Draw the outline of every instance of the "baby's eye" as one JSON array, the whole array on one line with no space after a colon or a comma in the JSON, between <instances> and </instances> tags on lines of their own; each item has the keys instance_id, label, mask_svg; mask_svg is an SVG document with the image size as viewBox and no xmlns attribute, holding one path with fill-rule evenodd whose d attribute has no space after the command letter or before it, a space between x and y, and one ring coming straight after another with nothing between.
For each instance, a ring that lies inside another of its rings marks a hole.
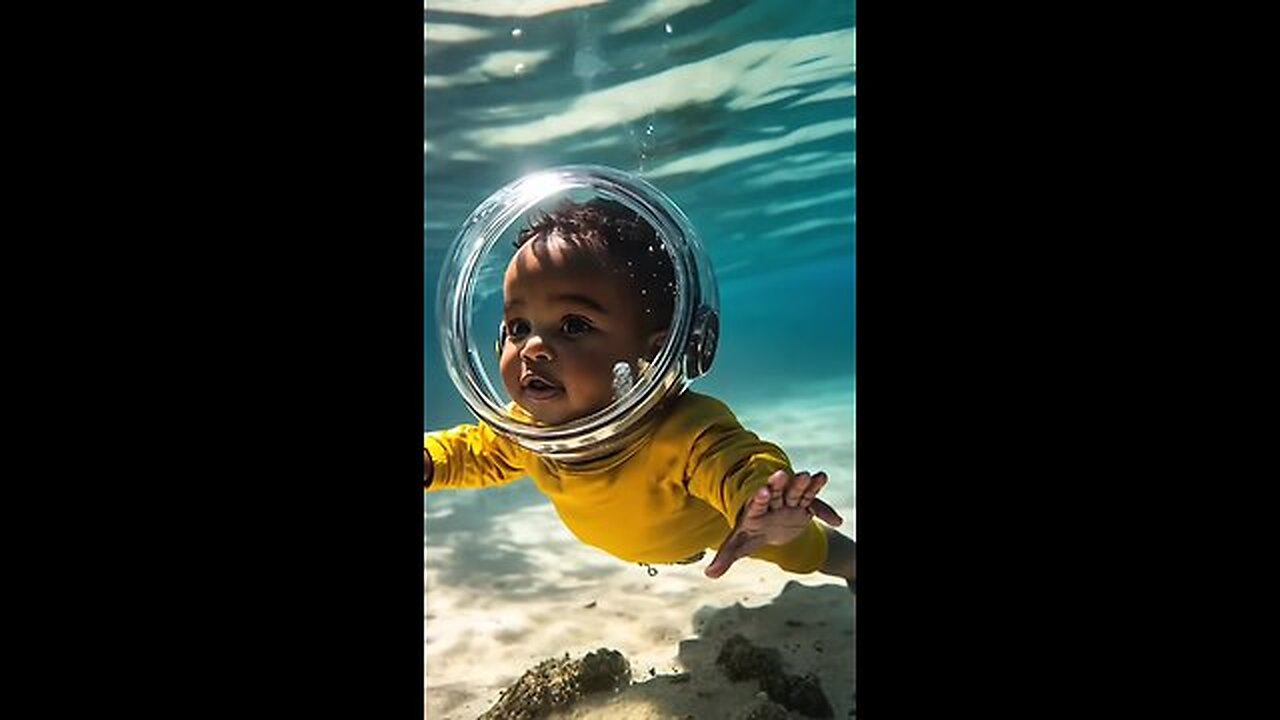
<instances>
[{"instance_id":1,"label":"baby's eye","mask_svg":"<svg viewBox=\"0 0 1280 720\"><path fill-rule=\"evenodd\" d=\"M576 316L571 316L564 319L562 326L562 332L571 337L583 335L591 331L592 327L586 319Z\"/></svg>"},{"instance_id":2,"label":"baby's eye","mask_svg":"<svg viewBox=\"0 0 1280 720\"><path fill-rule=\"evenodd\" d=\"M521 319L509 321L507 327L507 333L511 338L516 339L520 338L529 333L530 327L528 322Z\"/></svg>"}]
</instances>

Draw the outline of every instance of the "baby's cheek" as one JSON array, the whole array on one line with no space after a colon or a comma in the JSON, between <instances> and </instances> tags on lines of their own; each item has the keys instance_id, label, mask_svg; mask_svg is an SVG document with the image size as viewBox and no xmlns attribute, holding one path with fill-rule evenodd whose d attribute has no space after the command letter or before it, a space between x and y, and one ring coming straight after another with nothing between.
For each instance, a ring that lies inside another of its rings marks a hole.
<instances>
[{"instance_id":1,"label":"baby's cheek","mask_svg":"<svg viewBox=\"0 0 1280 720\"><path fill-rule=\"evenodd\" d=\"M514 354L508 350L504 350L503 354L500 360L500 372L504 384L509 394L514 395L519 386L519 370L518 366L514 360Z\"/></svg>"},{"instance_id":2,"label":"baby's cheek","mask_svg":"<svg viewBox=\"0 0 1280 720\"><path fill-rule=\"evenodd\" d=\"M602 381L597 372L580 374L576 384L576 404L582 413L593 412L602 408L611 402L612 398L611 383Z\"/></svg>"}]
</instances>

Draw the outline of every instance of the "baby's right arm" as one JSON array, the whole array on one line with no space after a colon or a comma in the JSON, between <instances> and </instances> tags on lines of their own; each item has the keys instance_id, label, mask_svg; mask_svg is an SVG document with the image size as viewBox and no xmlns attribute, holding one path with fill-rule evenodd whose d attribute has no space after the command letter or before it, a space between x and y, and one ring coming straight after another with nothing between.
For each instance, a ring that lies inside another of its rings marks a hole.
<instances>
[{"instance_id":1,"label":"baby's right arm","mask_svg":"<svg viewBox=\"0 0 1280 720\"><path fill-rule=\"evenodd\" d=\"M531 454L483 424L473 425L460 425L451 429L424 434L424 491L463 488L476 488L509 483L524 475L533 458Z\"/></svg>"}]
</instances>

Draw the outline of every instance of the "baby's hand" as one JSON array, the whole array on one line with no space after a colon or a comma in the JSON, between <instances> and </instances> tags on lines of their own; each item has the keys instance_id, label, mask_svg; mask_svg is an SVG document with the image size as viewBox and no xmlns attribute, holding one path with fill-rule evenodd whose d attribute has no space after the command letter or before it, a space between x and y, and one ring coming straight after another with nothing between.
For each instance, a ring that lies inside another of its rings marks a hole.
<instances>
[{"instance_id":1,"label":"baby's hand","mask_svg":"<svg viewBox=\"0 0 1280 720\"><path fill-rule=\"evenodd\" d=\"M792 476L783 469L770 476L766 486L761 488L748 502L742 512L740 521L719 549L715 557L705 571L707 577L718 578L736 561L766 545L780 545L788 543L802 533L814 516L833 526L843 524L840 516L824 501L817 499L816 495L827 482L827 475L821 472L811 475L805 471Z\"/></svg>"},{"instance_id":2,"label":"baby's hand","mask_svg":"<svg viewBox=\"0 0 1280 720\"><path fill-rule=\"evenodd\" d=\"M792 476L780 469L771 476L766 484L770 491L769 504L771 510L796 507L808 509L811 513L831 526L838 526L842 524L842 518L825 502L815 497L826 484L829 479L824 471L811 475L805 471Z\"/></svg>"}]
</instances>

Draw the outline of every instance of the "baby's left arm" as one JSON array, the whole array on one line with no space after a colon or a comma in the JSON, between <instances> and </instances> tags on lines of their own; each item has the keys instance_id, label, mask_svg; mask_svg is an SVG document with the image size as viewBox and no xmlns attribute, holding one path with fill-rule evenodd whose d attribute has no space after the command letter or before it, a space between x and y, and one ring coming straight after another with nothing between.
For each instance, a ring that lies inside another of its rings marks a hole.
<instances>
[{"instance_id":1,"label":"baby's left arm","mask_svg":"<svg viewBox=\"0 0 1280 720\"><path fill-rule=\"evenodd\" d=\"M689 494L705 502L723 515L730 526L737 527L744 519L748 503L767 483L770 487L769 504L809 507L814 496L826 481L824 474L816 483L806 472L793 476L789 459L780 447L764 440L742 426L726 405L709 397L691 395L683 408L662 431L665 437L682 445L685 488ZM830 509L822 502L824 519ZM832 511L828 516L840 521Z\"/></svg>"},{"instance_id":2,"label":"baby's left arm","mask_svg":"<svg viewBox=\"0 0 1280 720\"><path fill-rule=\"evenodd\" d=\"M715 557L705 571L707 577L718 578L736 561L767 545L783 545L795 539L806 529L814 516L833 526L842 525L842 518L826 503L815 496L827 482L827 475L821 472L812 475L804 472L793 475L785 470L779 470L770 476L766 485L760 488L744 506L734 529L721 545Z\"/></svg>"},{"instance_id":3,"label":"baby's left arm","mask_svg":"<svg viewBox=\"0 0 1280 720\"><path fill-rule=\"evenodd\" d=\"M702 428L687 453L685 473L686 490L693 496L702 500L721 513L729 525L734 525L742 516L743 510L754 495L775 471L790 470L789 460L781 448L760 438L742 427L727 410Z\"/></svg>"}]
</instances>

